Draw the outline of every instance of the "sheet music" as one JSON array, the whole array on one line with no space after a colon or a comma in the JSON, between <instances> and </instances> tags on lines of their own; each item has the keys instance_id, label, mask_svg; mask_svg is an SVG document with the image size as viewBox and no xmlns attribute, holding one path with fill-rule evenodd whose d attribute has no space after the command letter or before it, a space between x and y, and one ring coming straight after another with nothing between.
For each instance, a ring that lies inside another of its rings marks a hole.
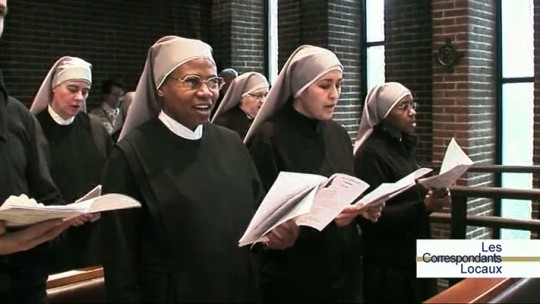
<instances>
[{"instance_id":1,"label":"sheet music","mask_svg":"<svg viewBox=\"0 0 540 304\"><path fill-rule=\"evenodd\" d=\"M283 171L279 173L278 177L266 195L256 212L244 234L239 241L239 246L243 246L249 244L260 241L264 235L280 224L290 219L309 212L311 208L316 191L316 187L322 182L328 180L324 176Z\"/></svg>"},{"instance_id":2,"label":"sheet music","mask_svg":"<svg viewBox=\"0 0 540 304\"><path fill-rule=\"evenodd\" d=\"M95 187L86 194L74 202L75 203L81 202L93 198L100 196L101 194L102 185L98 185Z\"/></svg>"},{"instance_id":3,"label":"sheet music","mask_svg":"<svg viewBox=\"0 0 540 304\"><path fill-rule=\"evenodd\" d=\"M122 194L116 193L107 193L109 194L101 195L88 199L87 200L67 205L71 208L81 208L86 213L93 213L109 211L123 209L141 207L141 204L136 200L128 196Z\"/></svg>"},{"instance_id":4,"label":"sheet music","mask_svg":"<svg viewBox=\"0 0 540 304\"><path fill-rule=\"evenodd\" d=\"M381 204L387 200L405 191L416 184L416 180L422 176L426 175L433 170L429 168L419 168L401 179L394 183L383 183L375 189L360 199L355 205L361 205L364 207L370 205L374 205Z\"/></svg>"},{"instance_id":5,"label":"sheet music","mask_svg":"<svg viewBox=\"0 0 540 304\"><path fill-rule=\"evenodd\" d=\"M99 195L101 192L101 186L97 186L74 203L66 205L50 205L46 206L37 202L23 194L19 196L10 196L0 208L0 220L5 221L7 226L22 226L34 224L43 221L53 219L62 219L66 220L85 213L101 212L120 209L141 207L141 203L128 196L122 194L112 193L104 195Z\"/></svg>"},{"instance_id":6,"label":"sheet music","mask_svg":"<svg viewBox=\"0 0 540 304\"><path fill-rule=\"evenodd\" d=\"M465 153L457 143L454 138L452 138L446 150L441 167L440 174L438 175L418 180L418 182L427 188L446 188L450 186L466 172L474 163Z\"/></svg>"},{"instance_id":7,"label":"sheet music","mask_svg":"<svg viewBox=\"0 0 540 304\"><path fill-rule=\"evenodd\" d=\"M369 185L363 181L355 177L344 174L333 174L326 183L319 188L315 196L313 204L309 213L298 217L296 221L297 225L309 226L321 231L325 227L348 205L358 198L363 192L369 188Z\"/></svg>"},{"instance_id":8,"label":"sheet music","mask_svg":"<svg viewBox=\"0 0 540 304\"><path fill-rule=\"evenodd\" d=\"M446 151L441 165L440 174L444 173L452 169L457 166L464 166L469 165L470 167L474 163L461 148L458 144L454 137L452 138L448 146Z\"/></svg>"}]
</instances>

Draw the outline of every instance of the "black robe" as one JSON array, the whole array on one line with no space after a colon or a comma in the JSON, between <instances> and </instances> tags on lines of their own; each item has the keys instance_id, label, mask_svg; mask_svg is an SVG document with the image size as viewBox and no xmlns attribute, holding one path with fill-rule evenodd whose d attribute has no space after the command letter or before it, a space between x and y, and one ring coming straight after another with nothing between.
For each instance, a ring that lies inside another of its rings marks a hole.
<instances>
[{"instance_id":1,"label":"black robe","mask_svg":"<svg viewBox=\"0 0 540 304\"><path fill-rule=\"evenodd\" d=\"M103 191L121 193L131 196L142 203L142 208L114 212L104 215L104 266L106 287L109 301L125 303L144 302L167 303L189 302L210 303L254 302L257 298L255 272L249 258L249 248L238 248L238 242L249 223L256 207L263 194L258 175L247 150L236 133L225 128L205 123L202 138L198 140L189 140L175 135L159 119L155 118L132 130L113 150L104 171Z\"/></svg>"},{"instance_id":2,"label":"black robe","mask_svg":"<svg viewBox=\"0 0 540 304\"><path fill-rule=\"evenodd\" d=\"M416 279L416 240L430 238L429 214L426 210L423 201L426 190L418 185L385 202L387 206L383 209L381 218L375 223L360 219L364 252L364 298L366 302L386 302L419 303L436 294L436 281L432 279ZM383 183L391 183L395 182L419 168L415 158L415 138L402 134L402 140L393 136L380 125L374 128L373 133L360 148L355 155L355 170L358 177L371 185L366 194Z\"/></svg>"},{"instance_id":3,"label":"black robe","mask_svg":"<svg viewBox=\"0 0 540 304\"><path fill-rule=\"evenodd\" d=\"M43 204L63 204L58 191L52 180L48 170L42 148L38 143L38 135L41 131L38 123L23 104L12 98L8 98L0 72L0 206L11 195L25 194ZM45 284L47 277L47 268L51 258L49 244L47 243L26 251L8 255L0 256L0 302L13 303L35 303L42 300L46 297Z\"/></svg>"},{"instance_id":4,"label":"black robe","mask_svg":"<svg viewBox=\"0 0 540 304\"><path fill-rule=\"evenodd\" d=\"M246 114L239 107L235 107L224 113L219 114L214 121L214 123L225 127L235 131L239 134L242 139L244 139L250 127L253 120L248 118Z\"/></svg>"},{"instance_id":5,"label":"black robe","mask_svg":"<svg viewBox=\"0 0 540 304\"><path fill-rule=\"evenodd\" d=\"M63 198L67 203L71 203L85 194L100 183L101 174L108 152L112 146L112 141L104 128L99 122L91 128L88 114L82 112L76 115L73 123L66 125L60 125L54 121L48 111L44 110L36 116L41 125L46 140L48 161L52 177L59 189ZM55 263L51 266L50 273L56 273L101 264L100 241L100 220L93 223L87 223L79 227L73 227L65 232L54 247L55 257Z\"/></svg>"},{"instance_id":6,"label":"black robe","mask_svg":"<svg viewBox=\"0 0 540 304\"><path fill-rule=\"evenodd\" d=\"M351 302L359 300L360 294L361 256L359 234L355 224L339 229L333 221L321 232L306 226L300 227L299 237L293 247L282 251L276 250L261 250L261 290L264 302ZM273 118L262 124L247 144L258 170L265 189L269 189L281 171L286 171L319 174L327 177L335 173L354 174L352 146L350 138L345 129L336 122L312 120L296 112L288 103Z\"/></svg>"}]
</instances>

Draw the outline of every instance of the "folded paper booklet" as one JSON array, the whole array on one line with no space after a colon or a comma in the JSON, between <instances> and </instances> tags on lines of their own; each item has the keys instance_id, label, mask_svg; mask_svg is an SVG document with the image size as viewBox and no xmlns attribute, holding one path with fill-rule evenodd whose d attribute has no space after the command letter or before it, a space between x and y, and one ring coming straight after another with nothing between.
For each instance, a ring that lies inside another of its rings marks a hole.
<instances>
[{"instance_id":1,"label":"folded paper booklet","mask_svg":"<svg viewBox=\"0 0 540 304\"><path fill-rule=\"evenodd\" d=\"M444 156L439 174L431 177L423 178L417 181L426 188L446 188L450 186L466 172L474 163L465 153L458 144L454 138L452 138L447 148Z\"/></svg>"},{"instance_id":2,"label":"folded paper booklet","mask_svg":"<svg viewBox=\"0 0 540 304\"><path fill-rule=\"evenodd\" d=\"M416 180L421 177L431 172L433 170L429 168L420 168L394 183L383 183L363 197L357 202L354 204L364 206L382 204L382 203L403 192L412 187L416 184Z\"/></svg>"},{"instance_id":3,"label":"folded paper booklet","mask_svg":"<svg viewBox=\"0 0 540 304\"><path fill-rule=\"evenodd\" d=\"M355 177L344 174L334 174L328 178L320 175L289 172L280 172L276 180L266 195L239 242L239 247L262 241L264 236L273 229L286 221L294 218L297 224L312 227L320 231L330 223L345 207L355 201L370 185Z\"/></svg>"},{"instance_id":4,"label":"folded paper booklet","mask_svg":"<svg viewBox=\"0 0 540 304\"><path fill-rule=\"evenodd\" d=\"M5 221L7 226L24 226L52 219L69 219L85 213L94 213L121 209L142 207L140 203L131 197L122 194L112 193L101 195L101 184L75 202L67 205L50 205L46 206L37 202L23 194L19 196L10 196L0 207L0 220Z\"/></svg>"}]
</instances>

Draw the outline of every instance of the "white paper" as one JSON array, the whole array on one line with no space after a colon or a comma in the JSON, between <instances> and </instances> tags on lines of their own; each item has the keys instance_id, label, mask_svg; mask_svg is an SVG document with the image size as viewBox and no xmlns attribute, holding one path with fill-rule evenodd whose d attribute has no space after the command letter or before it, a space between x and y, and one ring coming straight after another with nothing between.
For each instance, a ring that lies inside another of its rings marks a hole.
<instances>
[{"instance_id":1,"label":"white paper","mask_svg":"<svg viewBox=\"0 0 540 304\"><path fill-rule=\"evenodd\" d=\"M458 144L454 137L452 138L447 148L441 165L440 174L444 173L452 169L457 166L464 165L473 165L473 162L461 148Z\"/></svg>"},{"instance_id":2,"label":"white paper","mask_svg":"<svg viewBox=\"0 0 540 304\"><path fill-rule=\"evenodd\" d=\"M427 174L433 170L429 168L420 168L406 176L394 183L383 183L363 197L355 204L365 207L369 205L376 205L381 204L391 198L405 191L415 185L418 178Z\"/></svg>"},{"instance_id":3,"label":"white paper","mask_svg":"<svg viewBox=\"0 0 540 304\"><path fill-rule=\"evenodd\" d=\"M418 180L418 182L427 188L446 188L450 186L466 172L470 166L471 166L475 163L468 157L457 143L454 138L452 138L445 153L441 167L440 174L438 175Z\"/></svg>"},{"instance_id":4,"label":"white paper","mask_svg":"<svg viewBox=\"0 0 540 304\"><path fill-rule=\"evenodd\" d=\"M280 173L259 207L239 243L240 247L245 245L262 241L265 235L279 225L290 219L295 219L297 225L306 225L321 230L341 212L346 205L350 204L360 196L369 186L364 182L354 177L343 174L335 174L328 178L319 175L288 172L280 172Z\"/></svg>"},{"instance_id":5,"label":"white paper","mask_svg":"<svg viewBox=\"0 0 540 304\"><path fill-rule=\"evenodd\" d=\"M97 197L101 195L101 191L102 187L101 185L98 185L95 187L86 194L74 202L75 203L81 202L87 200Z\"/></svg>"},{"instance_id":6,"label":"white paper","mask_svg":"<svg viewBox=\"0 0 540 304\"><path fill-rule=\"evenodd\" d=\"M343 174L333 174L327 182L320 187L315 195L313 204L309 213L301 216L296 219L297 225L309 226L320 231L330 223L345 207L349 205L361 195L370 185L355 177Z\"/></svg>"},{"instance_id":7,"label":"white paper","mask_svg":"<svg viewBox=\"0 0 540 304\"><path fill-rule=\"evenodd\" d=\"M280 172L276 180L266 195L256 212L244 234L239 242L239 246L243 246L249 244L261 241L264 235L280 224L290 219L309 212L310 211L317 185L326 180L326 177L313 174L306 174L291 172Z\"/></svg>"},{"instance_id":8,"label":"white paper","mask_svg":"<svg viewBox=\"0 0 540 304\"><path fill-rule=\"evenodd\" d=\"M62 219L66 220L85 213L101 212L120 209L141 207L141 203L130 197L122 194L112 193L103 195L99 195L101 192L101 186L98 186L85 195L74 203L66 205L52 205L46 206L37 202L33 199L29 198L25 195L15 196L10 196L0 208L0 220L5 221L7 226L22 226L29 225L51 219Z\"/></svg>"}]
</instances>

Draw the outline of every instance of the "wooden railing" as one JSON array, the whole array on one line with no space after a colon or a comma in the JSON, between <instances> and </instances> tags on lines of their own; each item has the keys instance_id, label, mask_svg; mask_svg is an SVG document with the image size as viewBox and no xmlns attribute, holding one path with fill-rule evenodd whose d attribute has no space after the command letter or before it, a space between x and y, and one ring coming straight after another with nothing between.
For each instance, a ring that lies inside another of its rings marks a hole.
<instances>
[{"instance_id":1,"label":"wooden railing","mask_svg":"<svg viewBox=\"0 0 540 304\"><path fill-rule=\"evenodd\" d=\"M511 199L536 201L540 200L540 189L527 190L492 187L476 187L454 186L450 188L452 195L452 204L451 213L433 213L430 218L433 223L445 223L450 224L450 238L455 239L466 239L467 226L513 229L535 231L540 234L540 219L535 219L526 220L522 219L503 218L496 216L467 215L467 203L469 198ZM451 286L447 289L425 302L426 303L485 303L502 293L521 279L511 278L470 278L463 280L449 280ZM492 165L475 165L469 168L468 172L505 173L529 173L536 174L540 173L540 166L514 166Z\"/></svg>"},{"instance_id":2,"label":"wooden railing","mask_svg":"<svg viewBox=\"0 0 540 304\"><path fill-rule=\"evenodd\" d=\"M485 303L503 292L515 283L519 279L511 278L470 278L461 281L426 301L423 303L428 303L432 304L437 303Z\"/></svg>"},{"instance_id":3,"label":"wooden railing","mask_svg":"<svg viewBox=\"0 0 540 304\"><path fill-rule=\"evenodd\" d=\"M49 289L76 283L93 279L103 277L103 268L98 266L94 267L91 267L75 270L50 275L46 285L48 290Z\"/></svg>"},{"instance_id":4,"label":"wooden railing","mask_svg":"<svg viewBox=\"0 0 540 304\"><path fill-rule=\"evenodd\" d=\"M467 226L473 226L497 228L504 228L526 230L540 232L540 220L536 219L530 220L524 220L496 217L498 216L476 216L467 214L467 202L469 198L513 199L520 200L540 200L540 189L534 189L528 190L503 188L495 187L476 187L454 186L450 188L452 195L452 203L451 214L443 213L435 213L430 216L433 223L450 223L451 227L450 236L453 239L466 239L466 234ZM474 165L469 168L468 172L510 173L529 173L536 174L540 173L540 166L514 166L492 165Z\"/></svg>"},{"instance_id":5,"label":"wooden railing","mask_svg":"<svg viewBox=\"0 0 540 304\"><path fill-rule=\"evenodd\" d=\"M102 267L90 267L85 269L74 270L52 275L49 278L47 284L47 299L49 304L74 303L106 303L103 271Z\"/></svg>"}]
</instances>

